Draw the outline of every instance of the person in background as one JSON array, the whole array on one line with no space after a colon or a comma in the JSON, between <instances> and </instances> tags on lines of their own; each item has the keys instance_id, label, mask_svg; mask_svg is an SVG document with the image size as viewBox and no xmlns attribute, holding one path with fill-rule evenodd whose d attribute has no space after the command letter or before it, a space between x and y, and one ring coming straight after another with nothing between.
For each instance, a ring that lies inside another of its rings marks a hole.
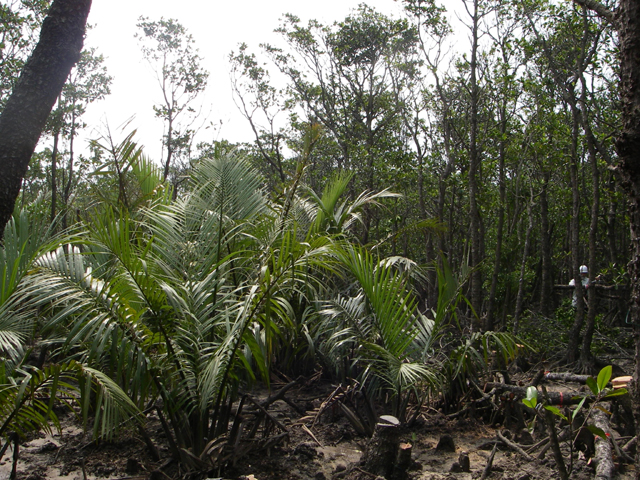
<instances>
[{"instance_id":1,"label":"person in background","mask_svg":"<svg viewBox=\"0 0 640 480\"><path fill-rule=\"evenodd\" d=\"M588 267L585 265L581 265L579 269L582 286L583 286L585 290L589 288L590 281L589 283ZM572 300L572 307L576 308L577 304L577 293L574 288ZM575 286L575 279L572 278L569 283L569 286Z\"/></svg>"}]
</instances>

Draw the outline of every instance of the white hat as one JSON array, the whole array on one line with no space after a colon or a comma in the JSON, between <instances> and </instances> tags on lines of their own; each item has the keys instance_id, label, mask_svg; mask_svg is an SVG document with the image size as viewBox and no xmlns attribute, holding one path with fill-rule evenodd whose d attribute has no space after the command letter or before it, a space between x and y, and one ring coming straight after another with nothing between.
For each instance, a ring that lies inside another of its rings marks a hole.
<instances>
[{"instance_id":1,"label":"white hat","mask_svg":"<svg viewBox=\"0 0 640 480\"><path fill-rule=\"evenodd\" d=\"M588 269L586 265L581 265L579 269L580 273L583 274L588 274Z\"/></svg>"}]
</instances>

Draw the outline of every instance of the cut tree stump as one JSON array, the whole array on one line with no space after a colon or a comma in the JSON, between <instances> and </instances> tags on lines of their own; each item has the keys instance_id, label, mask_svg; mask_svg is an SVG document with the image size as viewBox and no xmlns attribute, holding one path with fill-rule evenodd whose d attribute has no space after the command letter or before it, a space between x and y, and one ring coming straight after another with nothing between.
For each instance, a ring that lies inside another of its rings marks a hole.
<instances>
[{"instance_id":1,"label":"cut tree stump","mask_svg":"<svg viewBox=\"0 0 640 480\"><path fill-rule=\"evenodd\" d=\"M392 480L404 480L408 479L408 470L411 465L412 445L409 443L400 443L397 454L397 456L392 476Z\"/></svg>"},{"instance_id":2,"label":"cut tree stump","mask_svg":"<svg viewBox=\"0 0 640 480\"><path fill-rule=\"evenodd\" d=\"M436 450L450 452L455 453L456 449L454 440L452 436L447 434L443 434L440 438L436 447Z\"/></svg>"},{"instance_id":3,"label":"cut tree stump","mask_svg":"<svg viewBox=\"0 0 640 480\"><path fill-rule=\"evenodd\" d=\"M376 426L374 434L368 443L362 457L362 468L373 475L380 475L386 478L392 475L397 458L400 444L399 438L400 434L400 423L398 419L392 416L385 415L380 417L379 421Z\"/></svg>"}]
</instances>

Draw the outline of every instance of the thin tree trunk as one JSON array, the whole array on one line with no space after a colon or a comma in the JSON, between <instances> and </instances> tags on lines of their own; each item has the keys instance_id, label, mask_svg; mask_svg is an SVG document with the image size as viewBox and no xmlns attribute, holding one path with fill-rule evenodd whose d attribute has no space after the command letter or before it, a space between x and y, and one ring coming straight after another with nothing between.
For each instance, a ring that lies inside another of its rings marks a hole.
<instances>
[{"instance_id":1,"label":"thin tree trunk","mask_svg":"<svg viewBox=\"0 0 640 480\"><path fill-rule=\"evenodd\" d=\"M585 306L583 294L584 294L579 268L581 263L580 258L580 244L579 240L580 226L579 222L580 208L580 194L579 189L577 148L580 122L578 109L573 101L570 105L572 116L572 133L570 159L570 164L569 168L571 181L572 197L571 238L572 265L575 293L577 297L575 319L569 333L566 361L571 364L577 360L580 335L584 322L584 314Z\"/></svg>"},{"instance_id":2,"label":"thin tree trunk","mask_svg":"<svg viewBox=\"0 0 640 480\"><path fill-rule=\"evenodd\" d=\"M172 133L173 133L172 124L173 126L173 118L170 114L168 122L168 128L166 145L167 149L167 156L164 167L163 176L163 182L167 182L166 181L169 175L172 158L174 149ZM170 112L171 111L170 106L168 106Z\"/></svg>"},{"instance_id":3,"label":"thin tree trunk","mask_svg":"<svg viewBox=\"0 0 640 480\"><path fill-rule=\"evenodd\" d=\"M518 290L516 300L516 304L514 316L514 321L513 332L515 336L519 333L519 323L523 308L526 267L526 262L529 255L531 234L533 229L533 200L534 196L532 187L531 192L531 197L528 206L528 225L526 233L521 264Z\"/></svg>"},{"instance_id":4,"label":"thin tree trunk","mask_svg":"<svg viewBox=\"0 0 640 480\"><path fill-rule=\"evenodd\" d=\"M480 159L477 142L478 129L479 91L477 76L478 28L479 30L479 7L478 0L473 0L471 16L472 20L471 32L472 40L472 46L470 66L470 89L471 93L470 104L470 116L469 169L468 176L470 209L471 263L472 270L471 277L471 290L470 301L477 315L481 315L482 303L482 287L480 221L480 212L478 204Z\"/></svg>"},{"instance_id":5,"label":"thin tree trunk","mask_svg":"<svg viewBox=\"0 0 640 480\"><path fill-rule=\"evenodd\" d=\"M51 223L55 220L56 215L57 197L57 167L58 147L60 131L56 128L53 139L53 147L51 155Z\"/></svg>"},{"instance_id":6,"label":"thin tree trunk","mask_svg":"<svg viewBox=\"0 0 640 480\"><path fill-rule=\"evenodd\" d=\"M74 170L74 152L75 124L76 119L75 108L72 110L71 125L69 143L69 153L68 174L68 178L65 186L63 202L65 210L63 220L63 227L65 230L68 226L68 216L69 198L70 198L72 182Z\"/></svg>"},{"instance_id":7,"label":"thin tree trunk","mask_svg":"<svg viewBox=\"0 0 640 480\"><path fill-rule=\"evenodd\" d=\"M91 0L54 0L41 29L39 41L31 56L28 60L0 118L0 227L2 231L10 218L32 155L47 119L62 89L71 69L79 59L83 44L86 22L91 5Z\"/></svg>"},{"instance_id":8,"label":"thin tree trunk","mask_svg":"<svg viewBox=\"0 0 640 480\"><path fill-rule=\"evenodd\" d=\"M552 271L551 238L549 220L548 193L549 172L545 171L543 174L543 183L540 195L541 241L541 259L542 261L540 301L539 308L542 315L549 316L553 310L552 299Z\"/></svg>"},{"instance_id":9,"label":"thin tree trunk","mask_svg":"<svg viewBox=\"0 0 640 480\"><path fill-rule=\"evenodd\" d=\"M501 109L501 116L500 131L502 139L499 146L499 196L498 219L496 235L496 243L494 265L490 290L487 305L485 328L488 332L494 330L494 321L495 299L501 262L504 222L504 216L506 197L505 166L505 159L506 155L505 148L505 138L507 126L506 111L503 105Z\"/></svg>"},{"instance_id":10,"label":"thin tree trunk","mask_svg":"<svg viewBox=\"0 0 640 480\"><path fill-rule=\"evenodd\" d=\"M590 125L587 113L587 107L585 97L587 88L584 76L581 77L582 87L582 92L580 105L581 109L583 125L585 132L590 163L592 171L592 199L591 218L589 234L589 280L590 284L594 283L597 259L597 237L600 193L599 190L599 171L597 163L597 155L594 137ZM594 367L594 360L590 350L592 340L595 327L596 313L596 288L589 288L588 295L589 309L587 315L587 320L580 357L580 362L583 370L587 373L591 373Z\"/></svg>"}]
</instances>

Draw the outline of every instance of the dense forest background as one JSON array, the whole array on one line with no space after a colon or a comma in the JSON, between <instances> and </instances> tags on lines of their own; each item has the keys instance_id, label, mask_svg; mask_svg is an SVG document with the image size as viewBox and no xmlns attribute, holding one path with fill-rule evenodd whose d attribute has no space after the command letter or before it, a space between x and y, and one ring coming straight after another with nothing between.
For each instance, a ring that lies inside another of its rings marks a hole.
<instances>
[{"instance_id":1,"label":"dense forest background","mask_svg":"<svg viewBox=\"0 0 640 480\"><path fill-rule=\"evenodd\" d=\"M36 311L37 322L5 341L7 355L17 362L27 338L35 345L43 339L42 359L74 358L70 368L95 377L103 390L123 392L125 409L142 408L149 398L162 397L177 443L199 452L221 427L241 383L261 377L268 383L270 369L306 374L319 364L339 378L356 378L372 392L389 389L393 412L400 418L422 381L454 399L459 393L458 375L475 375L471 364L498 352L512 360L519 348L537 348L543 355L558 356L592 374L595 370L594 350L631 347L628 322L629 213L626 196L619 186L614 138L621 129L616 32L601 17L571 2L463 1L457 12L458 24L449 25L444 8L430 1L405 0L402 17L388 17L361 3L345 20L328 25L287 14L279 27L279 44L241 45L229 55L235 99L256 137L249 143L195 143L201 110L198 100L209 75L187 30L177 20L140 18L138 40L143 56L157 72L162 100L153 110L165 124L162 158L149 159L135 142L135 132L108 131L81 154L76 143L88 104L108 98L110 79L98 50L85 51L67 81L50 116L39 151L32 158L4 245L8 272L12 245L24 246L1 298L11 324ZM1 4L0 104L6 101L35 42L49 2L18 0ZM592 288L583 289L578 269L587 264Z\"/></svg>"},{"instance_id":2,"label":"dense forest background","mask_svg":"<svg viewBox=\"0 0 640 480\"><path fill-rule=\"evenodd\" d=\"M255 133L255 141L234 146L224 141L193 145L199 98L208 74L187 31L176 21L141 19L139 39L145 55L165 81L164 102L155 107L157 116L166 121L164 141L163 178L169 178L178 193L192 165L219 150L241 151L262 174L273 196L282 195L304 160L304 183L319 193L337 170L353 174L347 193L354 200L361 192L387 189L401 195L384 201L384 209L366 208L356 234L362 244L374 245L381 255L402 255L427 268L428 282L420 293L422 310L432 309L437 302L436 266L445 261L462 276L477 327L515 331L540 316L550 318L571 294L553 287L569 283L582 263L588 265L592 279L602 274L608 285L623 284L630 243L626 204L616 183L614 137L619 125L615 38L612 29L595 14L571 3L465 2L457 14L459 24L449 25L445 9L425 0L406 2L404 18L388 18L363 4L344 20L329 26L287 15L278 29L282 39L279 45L241 46L229 55L237 103ZM82 120L87 104L108 96L110 79L98 51L87 51L70 78L49 121L47 146L34 157L22 192L23 205L45 189L51 192L51 217L61 210L82 210L110 188L99 181L118 138L105 138L95 143L93 155L74 155L74 140L86 125ZM5 99L33 40L47 3L16 2L6 7L3 94ZM624 300L605 310L612 324L624 324ZM303 161L304 137L313 131L313 147Z\"/></svg>"}]
</instances>

